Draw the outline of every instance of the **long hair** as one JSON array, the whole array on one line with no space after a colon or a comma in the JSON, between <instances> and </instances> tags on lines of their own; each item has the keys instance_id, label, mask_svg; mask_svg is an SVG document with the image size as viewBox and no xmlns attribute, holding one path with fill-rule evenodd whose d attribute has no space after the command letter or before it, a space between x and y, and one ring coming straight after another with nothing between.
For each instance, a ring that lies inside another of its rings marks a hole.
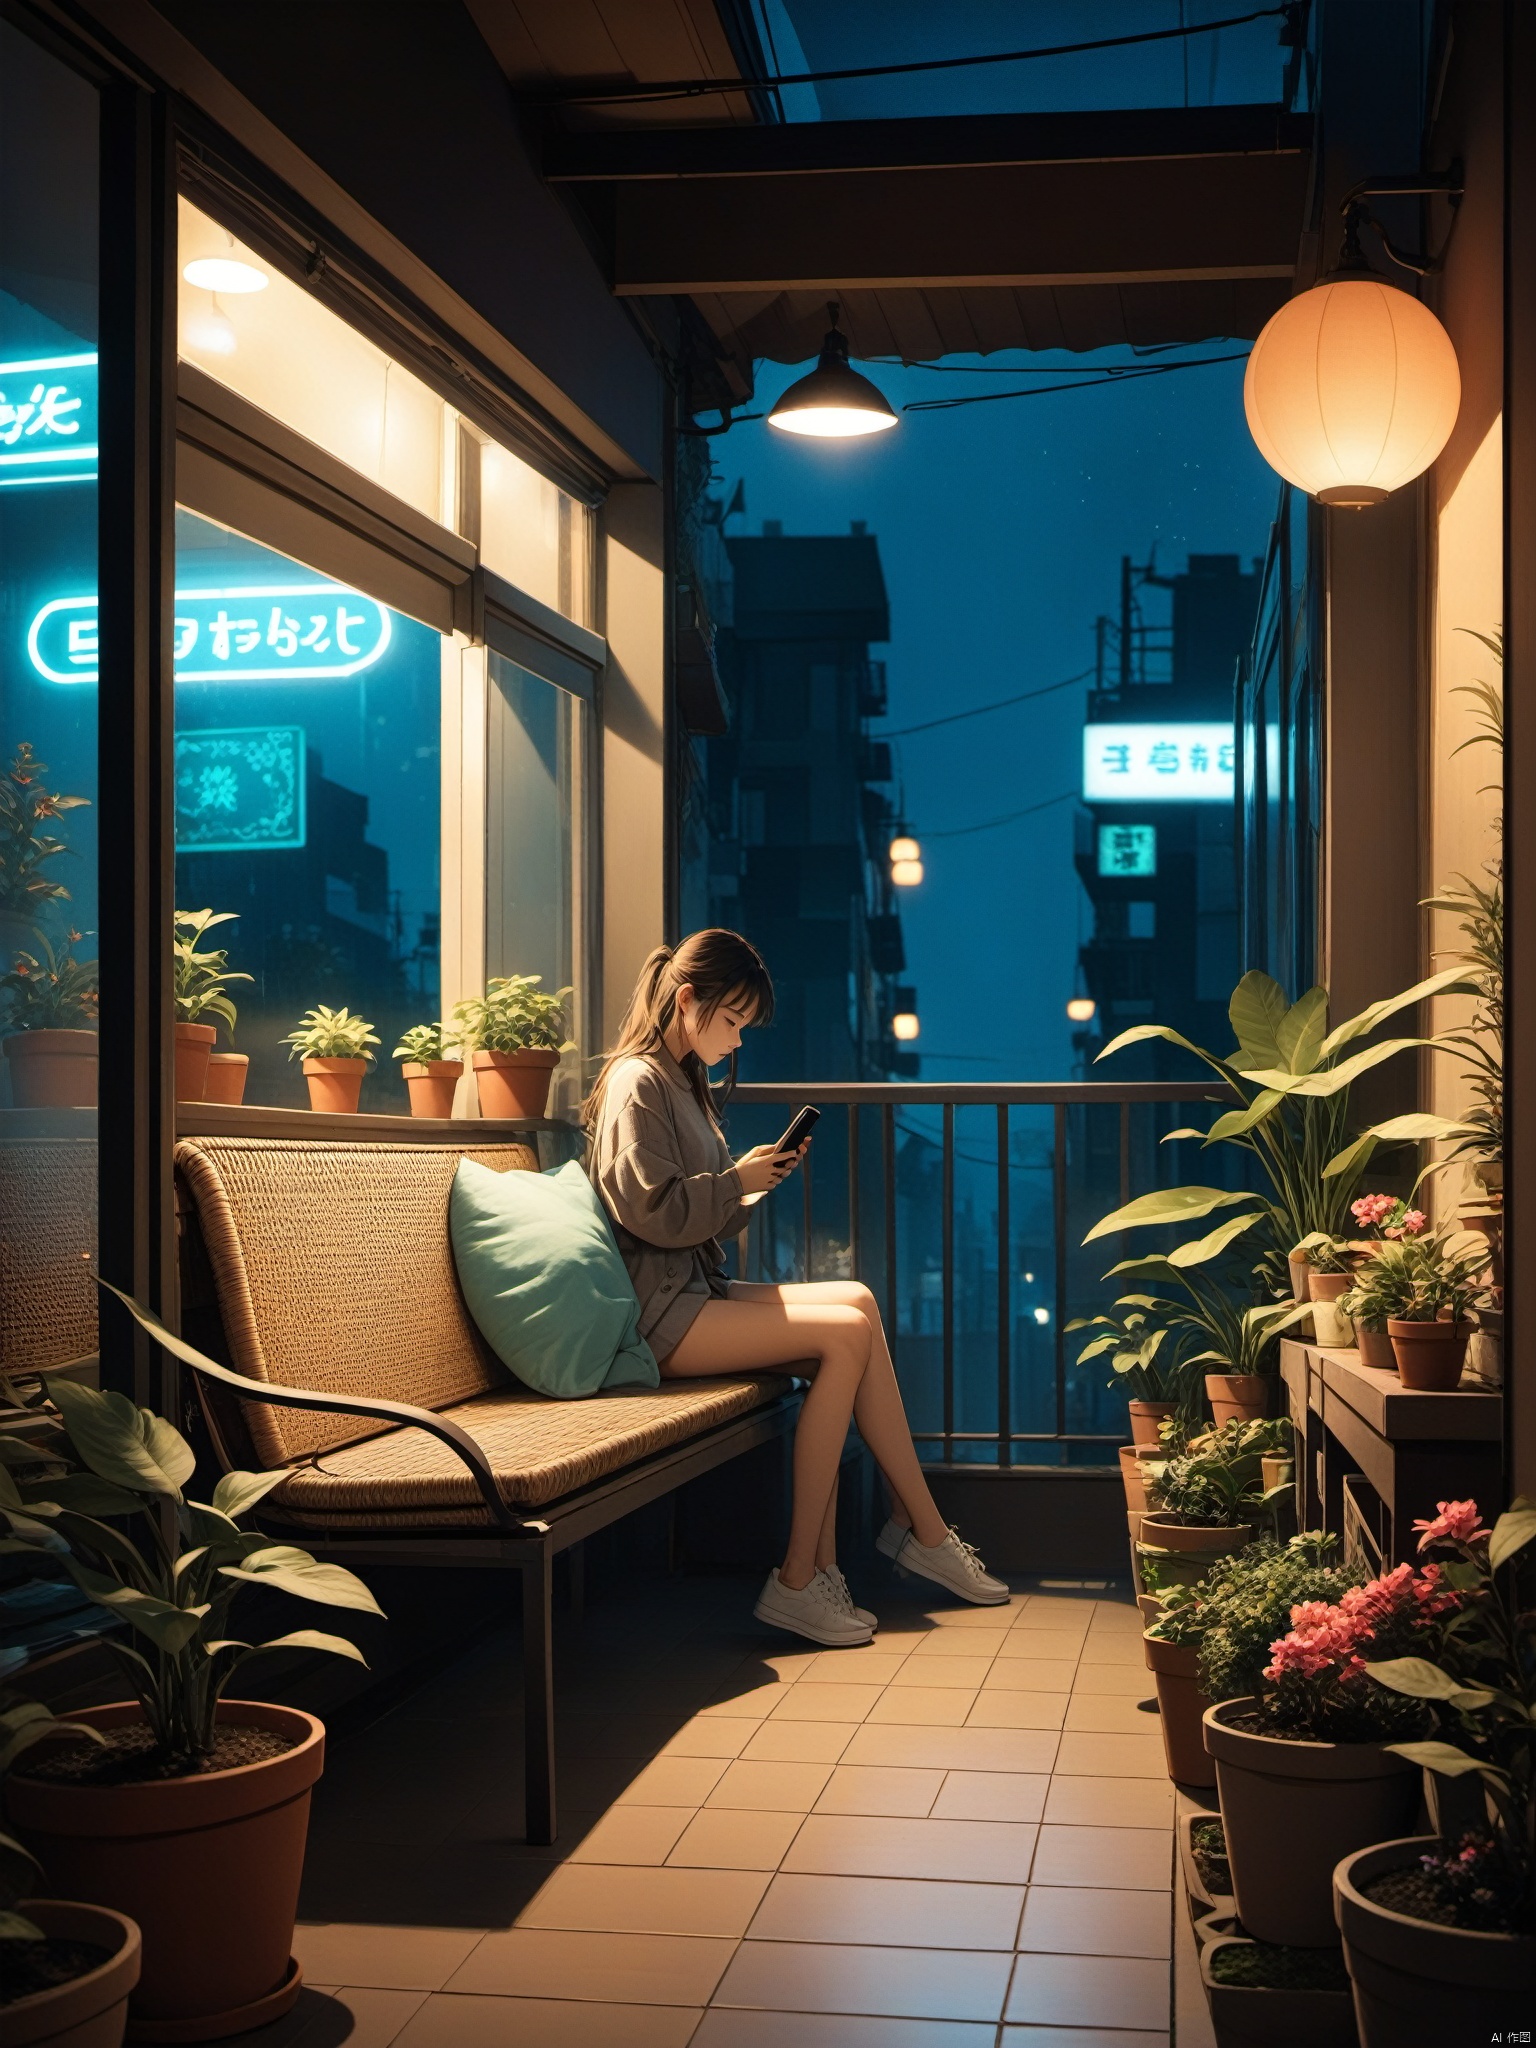
<instances>
[{"instance_id":1,"label":"long hair","mask_svg":"<svg viewBox=\"0 0 1536 2048\"><path fill-rule=\"evenodd\" d=\"M610 1074L619 1060L660 1050L677 1017L678 992L690 985L706 1022L725 1001L734 1000L751 1011L754 1024L767 1024L774 1010L773 986L766 965L755 947L739 934L719 928L696 932L673 947L659 946L648 956L617 1034L580 1113L588 1130L596 1127ZM691 1051L680 1063L701 1105L712 1118L716 1114L705 1067Z\"/></svg>"}]
</instances>

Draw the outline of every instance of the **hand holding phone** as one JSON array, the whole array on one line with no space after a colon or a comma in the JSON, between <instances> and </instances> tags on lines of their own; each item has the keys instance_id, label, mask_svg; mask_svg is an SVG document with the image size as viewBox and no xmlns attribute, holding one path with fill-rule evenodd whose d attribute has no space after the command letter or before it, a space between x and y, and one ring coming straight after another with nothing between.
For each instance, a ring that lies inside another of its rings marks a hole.
<instances>
[{"instance_id":1,"label":"hand holding phone","mask_svg":"<svg viewBox=\"0 0 1536 2048\"><path fill-rule=\"evenodd\" d=\"M813 1106L808 1105L800 1110L781 1138L771 1147L755 1147L735 1163L746 1191L743 1198L744 1206L752 1206L792 1171L802 1148L808 1141L821 1112Z\"/></svg>"}]
</instances>

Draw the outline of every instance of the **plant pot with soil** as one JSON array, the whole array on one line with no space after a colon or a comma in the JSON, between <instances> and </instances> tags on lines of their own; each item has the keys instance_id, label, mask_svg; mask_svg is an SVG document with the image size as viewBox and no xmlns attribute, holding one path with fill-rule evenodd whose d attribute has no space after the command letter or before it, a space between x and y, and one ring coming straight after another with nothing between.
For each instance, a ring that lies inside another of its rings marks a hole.
<instances>
[{"instance_id":1,"label":"plant pot with soil","mask_svg":"<svg viewBox=\"0 0 1536 2048\"><path fill-rule=\"evenodd\" d=\"M1455 1391L1460 1384L1472 1327L1471 1322L1419 1321L1391 1318L1386 1325L1398 1373L1405 1388L1420 1391L1443 1392Z\"/></svg>"},{"instance_id":2,"label":"plant pot with soil","mask_svg":"<svg viewBox=\"0 0 1536 2048\"><path fill-rule=\"evenodd\" d=\"M212 1103L238 1105L243 1103L249 1068L249 1058L246 1054L216 1052L210 1053L203 1100Z\"/></svg>"},{"instance_id":3,"label":"plant pot with soil","mask_svg":"<svg viewBox=\"0 0 1536 2048\"><path fill-rule=\"evenodd\" d=\"M322 1004L307 1012L298 1026L281 1041L290 1046L290 1059L301 1056L313 1111L350 1114L357 1111L362 1083L374 1053L369 1049L380 1042L369 1021L352 1015L346 1007L333 1011Z\"/></svg>"},{"instance_id":4,"label":"plant pot with soil","mask_svg":"<svg viewBox=\"0 0 1536 2048\"><path fill-rule=\"evenodd\" d=\"M1362 1322L1356 1322L1357 1344L1361 1365L1369 1369L1396 1372L1396 1357L1391 1338L1384 1325L1378 1328Z\"/></svg>"},{"instance_id":5,"label":"plant pot with soil","mask_svg":"<svg viewBox=\"0 0 1536 2048\"><path fill-rule=\"evenodd\" d=\"M463 1070L463 1061L449 1056L449 1047L455 1042L441 1023L417 1025L404 1032L392 1056L402 1061L402 1075L406 1082L413 1117L452 1118L455 1091Z\"/></svg>"},{"instance_id":6,"label":"plant pot with soil","mask_svg":"<svg viewBox=\"0 0 1536 2048\"><path fill-rule=\"evenodd\" d=\"M245 1584L376 1615L374 1596L350 1572L239 1526L239 1518L284 1479L282 1473L228 1473L205 1505L181 1493L194 1470L193 1452L172 1425L116 1395L45 1376L41 1429L25 1441L38 1462L10 1467L16 1499L0 1511L17 1535L44 1524L60 1540L52 1556L83 1592L128 1622L144 1652L115 1648L137 1697L79 1715L103 1740L86 1751L41 1742L9 1780L5 1805L10 1822L47 1866L52 1884L136 1918L143 1932L143 1969L130 2011L135 2039L202 2041L266 2024L290 2008L302 1983L290 1952L311 1792L324 1760L320 1722L293 1708L224 1698L233 1674L264 1649L308 1647L363 1660L350 1640L306 1628L254 1647L232 1640L230 1607ZM178 1340L120 1295L146 1331L173 1350Z\"/></svg>"},{"instance_id":7,"label":"plant pot with soil","mask_svg":"<svg viewBox=\"0 0 1536 2048\"><path fill-rule=\"evenodd\" d=\"M1203 1381L1214 1421L1219 1425L1235 1421L1245 1422L1264 1419L1268 1414L1275 1384L1268 1376L1259 1374L1225 1374L1207 1373Z\"/></svg>"},{"instance_id":8,"label":"plant pot with soil","mask_svg":"<svg viewBox=\"0 0 1536 2048\"><path fill-rule=\"evenodd\" d=\"M1354 1325L1340 1304L1354 1284L1354 1268L1341 1264L1339 1270L1313 1269L1310 1282L1315 1340L1325 1348L1353 1348L1355 1343Z\"/></svg>"},{"instance_id":9,"label":"plant pot with soil","mask_svg":"<svg viewBox=\"0 0 1536 2048\"><path fill-rule=\"evenodd\" d=\"M13 1107L30 1109L95 1108L99 1098L99 1040L96 1027L99 1008L98 962L75 960L72 951L83 935L72 929L57 949L39 932L33 941L36 951L16 950L8 972L0 977L0 991L6 998L11 1032L0 1046L9 1064Z\"/></svg>"},{"instance_id":10,"label":"plant pot with soil","mask_svg":"<svg viewBox=\"0 0 1536 2048\"><path fill-rule=\"evenodd\" d=\"M227 989L236 982L251 982L251 975L229 970L227 949L202 947L201 943L212 927L236 920L237 913L218 913L207 910L173 912L173 993L176 1016L175 1029L176 1099L184 1101L208 1100L209 1063L217 1037L217 1025L204 1019L222 1020L232 1033L238 1014Z\"/></svg>"},{"instance_id":11,"label":"plant pot with soil","mask_svg":"<svg viewBox=\"0 0 1536 2048\"><path fill-rule=\"evenodd\" d=\"M1193 1808L1180 1814L1176 1820L1176 1838L1182 1876L1192 1918L1197 1922L1213 1917L1228 1917L1236 1915L1220 1814Z\"/></svg>"},{"instance_id":12,"label":"plant pot with soil","mask_svg":"<svg viewBox=\"0 0 1536 2048\"><path fill-rule=\"evenodd\" d=\"M1231 1921L1212 1927L1200 1951L1200 1969L1219 2048L1356 2048L1355 2016L1349 1979L1339 1955L1332 1949L1281 1946L1256 1940Z\"/></svg>"},{"instance_id":13,"label":"plant pot with soil","mask_svg":"<svg viewBox=\"0 0 1536 2048\"><path fill-rule=\"evenodd\" d=\"M1458 1385L1471 1330L1470 1313L1492 1301L1486 1282L1490 1253L1487 1240L1477 1233L1453 1230L1424 1232L1418 1212L1409 1212L1420 1227L1397 1242L1381 1243L1372 1260L1358 1271L1352 1288L1339 1305L1353 1317L1361 1334L1361 1363L1395 1367L1405 1386L1427 1391L1451 1391ZM1382 1332L1392 1357L1385 1358L1376 1332Z\"/></svg>"},{"instance_id":14,"label":"plant pot with soil","mask_svg":"<svg viewBox=\"0 0 1536 2048\"><path fill-rule=\"evenodd\" d=\"M1130 1399L1127 1404L1133 1447L1160 1449L1159 1427L1162 1422L1173 1417L1177 1411L1177 1404L1170 1400L1152 1400Z\"/></svg>"},{"instance_id":15,"label":"plant pot with soil","mask_svg":"<svg viewBox=\"0 0 1536 2048\"><path fill-rule=\"evenodd\" d=\"M461 1044L472 1053L481 1117L529 1122L544 1118L553 1073L565 1053L576 1049L568 1034L569 987L551 993L541 989L539 975L492 977L483 996L457 1003L452 1015Z\"/></svg>"},{"instance_id":16,"label":"plant pot with soil","mask_svg":"<svg viewBox=\"0 0 1536 2048\"><path fill-rule=\"evenodd\" d=\"M1200 1690L1198 1680L1198 1650L1193 1646L1160 1640L1155 1626L1143 1635L1148 1664L1153 1673L1168 1776L1175 1783L1201 1787L1214 1786L1214 1765L1204 1749L1202 1720L1211 1703Z\"/></svg>"}]
</instances>

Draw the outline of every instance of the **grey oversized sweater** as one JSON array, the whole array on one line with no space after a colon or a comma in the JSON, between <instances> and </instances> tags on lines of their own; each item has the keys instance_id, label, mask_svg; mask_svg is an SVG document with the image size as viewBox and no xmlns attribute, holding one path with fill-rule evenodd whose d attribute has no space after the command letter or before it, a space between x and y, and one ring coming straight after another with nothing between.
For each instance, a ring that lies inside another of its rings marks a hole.
<instances>
[{"instance_id":1,"label":"grey oversized sweater","mask_svg":"<svg viewBox=\"0 0 1536 2048\"><path fill-rule=\"evenodd\" d=\"M640 1303L640 1332L660 1361L677 1345L706 1301L728 1293L720 1237L734 1233L744 1216L741 1183L719 1128L701 1106L685 1074L665 1050L624 1060L609 1075L597 1124L593 1131L588 1169L606 1207Z\"/></svg>"}]
</instances>

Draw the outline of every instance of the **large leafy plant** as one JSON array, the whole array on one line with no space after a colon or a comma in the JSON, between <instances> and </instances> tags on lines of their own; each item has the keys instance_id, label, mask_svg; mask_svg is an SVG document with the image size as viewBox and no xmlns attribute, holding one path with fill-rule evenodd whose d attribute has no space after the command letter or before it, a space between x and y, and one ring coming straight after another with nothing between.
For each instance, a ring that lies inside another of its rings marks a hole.
<instances>
[{"instance_id":1,"label":"large leafy plant","mask_svg":"<svg viewBox=\"0 0 1536 2048\"><path fill-rule=\"evenodd\" d=\"M230 1636L230 1609L245 1586L258 1586L329 1606L376 1614L381 1612L370 1590L349 1571L240 1526L240 1519L287 1476L286 1471L226 1474L206 1505L184 1496L196 1462L192 1449L170 1422L118 1395L49 1376L31 1406L50 1409L57 1420L34 1437L0 1436L0 1516L10 1527L0 1552L24 1555L65 1572L82 1592L127 1625L135 1640L103 1639L139 1701L158 1753L175 1773L195 1771L212 1752L218 1704L235 1673L251 1656L280 1649L315 1649L366 1662L347 1639L305 1628L256 1645Z\"/></svg>"},{"instance_id":2,"label":"large leafy plant","mask_svg":"<svg viewBox=\"0 0 1536 2048\"><path fill-rule=\"evenodd\" d=\"M9 1695L0 1701L0 1783L21 1755L39 1741L70 1739L102 1744L101 1734L87 1725L55 1718L48 1707L39 1702ZM13 1838L0 1832L0 1940L45 1940L44 1932L16 1910L20 1901L34 1891L39 1865L28 1849Z\"/></svg>"},{"instance_id":3,"label":"large leafy plant","mask_svg":"<svg viewBox=\"0 0 1536 2048\"><path fill-rule=\"evenodd\" d=\"M1209 1052L1166 1025L1137 1026L1117 1036L1098 1057L1102 1059L1129 1045L1156 1038L1177 1045L1205 1064L1240 1101L1204 1130L1185 1128L1169 1133L1164 1142L1185 1139L1236 1147L1259 1164L1269 1192L1186 1186L1146 1194L1105 1216L1084 1242L1130 1229L1186 1224L1231 1207L1243 1212L1196 1246L1182 1247L1182 1269L1210 1261L1240 1236L1258 1230L1254 1243L1267 1276L1278 1280L1284 1258L1307 1239L1350 1235L1350 1206L1377 1146L1464 1135L1467 1127L1428 1113L1396 1117L1350 1138L1349 1094L1355 1079L1401 1053L1445 1040L1396 1037L1350 1051L1390 1018L1438 993L1473 987L1464 967L1449 968L1329 1029L1327 990L1315 986L1292 1005L1274 979L1256 970L1244 975L1233 994L1227 1013L1238 1045L1224 1058Z\"/></svg>"},{"instance_id":4,"label":"large leafy plant","mask_svg":"<svg viewBox=\"0 0 1536 2048\"><path fill-rule=\"evenodd\" d=\"M1106 1384L1119 1387L1129 1399L1171 1404L1191 1422L1199 1411L1199 1379L1189 1363L1186 1334L1155 1320L1143 1298L1127 1297L1110 1311L1068 1322L1066 1333L1086 1330L1094 1333L1076 1359L1079 1367L1106 1357L1113 1376Z\"/></svg>"},{"instance_id":5,"label":"large leafy plant","mask_svg":"<svg viewBox=\"0 0 1536 2048\"><path fill-rule=\"evenodd\" d=\"M551 1050L563 1052L574 1048L568 1036L567 1004L573 991L568 987L554 992L543 991L539 974L492 977L483 998L470 998L456 1004L452 1014L465 1047L510 1054L521 1050Z\"/></svg>"},{"instance_id":6,"label":"large leafy plant","mask_svg":"<svg viewBox=\"0 0 1536 2048\"><path fill-rule=\"evenodd\" d=\"M90 804L88 798L64 795L45 789L41 779L47 772L46 764L36 759L30 743L20 742L8 768L0 776L0 916L35 926L46 906L67 899L70 891L45 870L58 855L68 850L66 840L41 828L65 811Z\"/></svg>"},{"instance_id":7,"label":"large leafy plant","mask_svg":"<svg viewBox=\"0 0 1536 2048\"><path fill-rule=\"evenodd\" d=\"M238 913L218 913L205 909L197 911L175 911L173 923L173 993L178 1020L190 1023L201 1021L206 1015L222 1019L233 1034L238 1012L226 989L234 982L252 982L251 975L229 970L227 948L200 949L201 943L212 927L237 919Z\"/></svg>"}]
</instances>

